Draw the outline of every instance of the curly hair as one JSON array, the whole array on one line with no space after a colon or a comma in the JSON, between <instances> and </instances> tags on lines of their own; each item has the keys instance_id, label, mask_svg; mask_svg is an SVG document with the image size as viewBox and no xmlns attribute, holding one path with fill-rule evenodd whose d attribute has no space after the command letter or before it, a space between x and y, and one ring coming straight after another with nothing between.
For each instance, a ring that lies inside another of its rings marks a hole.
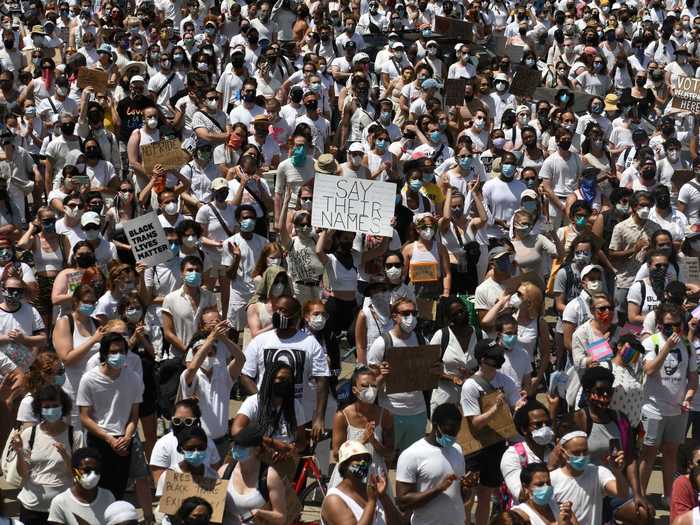
<instances>
[{"instance_id":1,"label":"curly hair","mask_svg":"<svg viewBox=\"0 0 700 525\"><path fill-rule=\"evenodd\" d=\"M52 384L51 379L54 375L54 368L61 362L57 355L52 352L45 351L38 354L35 360L32 364L27 375L27 387L29 392L33 395L38 392L41 387Z\"/></svg>"}]
</instances>

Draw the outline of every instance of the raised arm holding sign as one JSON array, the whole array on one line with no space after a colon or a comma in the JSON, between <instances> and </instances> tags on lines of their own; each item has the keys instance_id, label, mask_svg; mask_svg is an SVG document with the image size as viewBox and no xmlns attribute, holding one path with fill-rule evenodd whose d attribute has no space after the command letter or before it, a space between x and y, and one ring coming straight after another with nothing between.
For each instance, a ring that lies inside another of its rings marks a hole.
<instances>
[{"instance_id":1,"label":"raised arm holding sign","mask_svg":"<svg viewBox=\"0 0 700 525\"><path fill-rule=\"evenodd\" d=\"M142 262L147 266L153 266L169 260L174 256L173 252L170 250L165 233L157 215L154 211L128 221L124 222L124 231L135 257L137 263Z\"/></svg>"}]
</instances>

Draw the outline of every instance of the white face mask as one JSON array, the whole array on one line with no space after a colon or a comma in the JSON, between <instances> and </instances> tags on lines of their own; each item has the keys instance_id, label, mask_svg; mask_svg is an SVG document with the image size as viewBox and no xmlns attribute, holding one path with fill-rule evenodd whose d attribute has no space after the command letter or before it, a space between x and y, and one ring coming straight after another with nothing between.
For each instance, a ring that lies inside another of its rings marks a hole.
<instances>
[{"instance_id":1,"label":"white face mask","mask_svg":"<svg viewBox=\"0 0 700 525\"><path fill-rule=\"evenodd\" d=\"M147 127L151 129L155 129L157 127L158 123L158 119L156 118L151 117L146 119L146 123Z\"/></svg>"},{"instance_id":2,"label":"white face mask","mask_svg":"<svg viewBox=\"0 0 700 525\"><path fill-rule=\"evenodd\" d=\"M650 211L651 210L647 207L641 207L643 208L639 208L637 213L640 219L644 220L648 219Z\"/></svg>"},{"instance_id":3,"label":"white face mask","mask_svg":"<svg viewBox=\"0 0 700 525\"><path fill-rule=\"evenodd\" d=\"M317 332L323 330L326 324L327 318L323 315L313 315L308 322L309 328L313 331Z\"/></svg>"},{"instance_id":4,"label":"white face mask","mask_svg":"<svg viewBox=\"0 0 700 525\"><path fill-rule=\"evenodd\" d=\"M587 291L592 294L602 292L603 290L603 282L599 280L594 280L596 281L589 281L586 287Z\"/></svg>"},{"instance_id":5,"label":"white face mask","mask_svg":"<svg viewBox=\"0 0 700 525\"><path fill-rule=\"evenodd\" d=\"M211 111L216 111L218 108L218 101L208 101L207 104L208 109Z\"/></svg>"},{"instance_id":6,"label":"white face mask","mask_svg":"<svg viewBox=\"0 0 700 525\"><path fill-rule=\"evenodd\" d=\"M85 489L90 490L94 488L98 485L101 475L93 471L86 474L82 474L79 479L78 483Z\"/></svg>"},{"instance_id":7,"label":"white face mask","mask_svg":"<svg viewBox=\"0 0 700 525\"><path fill-rule=\"evenodd\" d=\"M177 214L178 210L178 207L176 202L175 201L171 201L164 206L163 209L164 212L169 215L173 215Z\"/></svg>"},{"instance_id":8,"label":"white face mask","mask_svg":"<svg viewBox=\"0 0 700 525\"><path fill-rule=\"evenodd\" d=\"M533 441L541 446L546 445L551 443L554 437L554 433L550 426L545 426L535 429L532 434Z\"/></svg>"},{"instance_id":9,"label":"white face mask","mask_svg":"<svg viewBox=\"0 0 700 525\"><path fill-rule=\"evenodd\" d=\"M385 271L387 278L392 282L396 282L400 280L402 275L402 271L401 268L399 268L391 267Z\"/></svg>"},{"instance_id":10,"label":"white face mask","mask_svg":"<svg viewBox=\"0 0 700 525\"><path fill-rule=\"evenodd\" d=\"M369 404L373 404L376 399L377 395L377 386L368 386L368 387L361 389L356 396L359 401Z\"/></svg>"},{"instance_id":11,"label":"white face mask","mask_svg":"<svg viewBox=\"0 0 700 525\"><path fill-rule=\"evenodd\" d=\"M281 263L281 258L277 258L269 257L266 260L266 262L268 266L272 266L277 265L278 267Z\"/></svg>"},{"instance_id":12,"label":"white face mask","mask_svg":"<svg viewBox=\"0 0 700 525\"><path fill-rule=\"evenodd\" d=\"M667 153L667 157L669 161L669 162L674 163L678 162L679 158L679 151L675 150L672 150Z\"/></svg>"},{"instance_id":13,"label":"white face mask","mask_svg":"<svg viewBox=\"0 0 700 525\"><path fill-rule=\"evenodd\" d=\"M401 330L406 333L411 333L415 328L417 324L417 319L413 314L408 316L401 316L399 325Z\"/></svg>"},{"instance_id":14,"label":"white face mask","mask_svg":"<svg viewBox=\"0 0 700 525\"><path fill-rule=\"evenodd\" d=\"M435 232L434 232L433 228L425 228L427 229L423 229L419 230L419 234L421 238L422 239L428 241L426 240L431 240L433 237Z\"/></svg>"},{"instance_id":15,"label":"white face mask","mask_svg":"<svg viewBox=\"0 0 700 525\"><path fill-rule=\"evenodd\" d=\"M350 164L354 167L358 167L360 164L362 160L362 156L361 155L357 155L351 154L349 157Z\"/></svg>"},{"instance_id":16,"label":"white face mask","mask_svg":"<svg viewBox=\"0 0 700 525\"><path fill-rule=\"evenodd\" d=\"M517 293L512 295L511 296L509 300L509 306L516 310L519 309L522 303L522 300L518 294Z\"/></svg>"},{"instance_id":17,"label":"white face mask","mask_svg":"<svg viewBox=\"0 0 700 525\"><path fill-rule=\"evenodd\" d=\"M270 289L270 295L273 297L279 297L284 291L285 287L283 283L274 283Z\"/></svg>"}]
</instances>

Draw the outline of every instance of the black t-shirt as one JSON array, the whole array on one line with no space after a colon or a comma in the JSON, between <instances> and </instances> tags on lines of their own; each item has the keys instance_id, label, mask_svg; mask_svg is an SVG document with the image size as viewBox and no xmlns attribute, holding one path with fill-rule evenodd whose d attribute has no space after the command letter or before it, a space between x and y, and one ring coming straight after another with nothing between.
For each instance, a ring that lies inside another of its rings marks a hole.
<instances>
[{"instance_id":1,"label":"black t-shirt","mask_svg":"<svg viewBox=\"0 0 700 525\"><path fill-rule=\"evenodd\" d=\"M144 95L141 95L134 99L127 97L120 101L117 106L117 112L121 120L121 126L119 130L118 137L119 141L127 142L133 130L143 127L143 112L145 108L153 106L153 101Z\"/></svg>"}]
</instances>

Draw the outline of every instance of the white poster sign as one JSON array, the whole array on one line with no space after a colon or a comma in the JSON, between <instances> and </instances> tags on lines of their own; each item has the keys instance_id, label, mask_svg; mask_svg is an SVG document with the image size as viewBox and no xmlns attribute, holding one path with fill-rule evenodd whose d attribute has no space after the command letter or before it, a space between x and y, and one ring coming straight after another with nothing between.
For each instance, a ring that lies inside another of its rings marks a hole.
<instances>
[{"instance_id":1,"label":"white poster sign","mask_svg":"<svg viewBox=\"0 0 700 525\"><path fill-rule=\"evenodd\" d=\"M142 262L147 266L154 266L171 259L174 255L169 248L166 236L163 228L156 213L151 212L131 220L124 223L124 229L127 238L135 257L136 262Z\"/></svg>"},{"instance_id":2,"label":"white poster sign","mask_svg":"<svg viewBox=\"0 0 700 525\"><path fill-rule=\"evenodd\" d=\"M390 222L394 214L396 190L396 184L392 183L337 176L316 174L314 181L314 187L312 217L312 225L316 227L390 237L393 232Z\"/></svg>"}]
</instances>

